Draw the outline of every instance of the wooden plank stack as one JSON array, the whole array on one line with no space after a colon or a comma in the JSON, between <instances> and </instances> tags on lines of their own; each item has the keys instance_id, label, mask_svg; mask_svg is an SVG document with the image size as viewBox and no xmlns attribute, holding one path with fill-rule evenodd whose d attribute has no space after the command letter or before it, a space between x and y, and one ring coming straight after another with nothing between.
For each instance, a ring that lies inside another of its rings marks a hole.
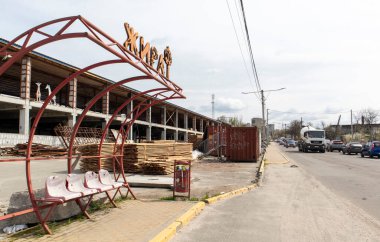
<instances>
[{"instance_id":1,"label":"wooden plank stack","mask_svg":"<svg viewBox=\"0 0 380 242\"><path fill-rule=\"evenodd\" d=\"M157 141L159 142L147 143L143 143L129 144L125 147L124 154L125 152L124 160L125 167L133 165L135 169L141 168L139 169L145 174L171 174L174 170L173 165L175 160L192 160L192 143L177 143L169 141L170 142Z\"/></svg>"},{"instance_id":2,"label":"wooden plank stack","mask_svg":"<svg viewBox=\"0 0 380 242\"><path fill-rule=\"evenodd\" d=\"M173 141L153 141L155 142L126 144L124 147L124 152L123 163L125 172L151 174L171 174L174 170L173 164L175 160L192 160L192 143L176 143ZM80 167L83 171L92 170L96 171L97 167L97 158L82 158ZM82 152L82 156L98 155L98 147L97 143L92 145L86 145L80 146L79 150ZM112 155L114 142L108 144L104 144L102 151L102 155ZM101 166L103 169L112 170L112 158L102 158L102 162Z\"/></svg>"},{"instance_id":3,"label":"wooden plank stack","mask_svg":"<svg viewBox=\"0 0 380 242\"><path fill-rule=\"evenodd\" d=\"M200 144L203 140L203 135L195 134L189 134L188 137L188 143L192 143L193 145L193 149L197 149Z\"/></svg>"},{"instance_id":4,"label":"wooden plank stack","mask_svg":"<svg viewBox=\"0 0 380 242\"><path fill-rule=\"evenodd\" d=\"M98 157L90 157L93 156L98 156L99 148L99 144L88 144L84 145L79 146L77 151L79 151L84 158L81 158L80 163L80 168L82 172L91 171L98 171ZM113 154L114 148L115 143L103 143L102 151L101 155L104 156L109 156ZM101 169L105 169L109 171L113 170L112 162L112 158L101 158Z\"/></svg>"}]
</instances>

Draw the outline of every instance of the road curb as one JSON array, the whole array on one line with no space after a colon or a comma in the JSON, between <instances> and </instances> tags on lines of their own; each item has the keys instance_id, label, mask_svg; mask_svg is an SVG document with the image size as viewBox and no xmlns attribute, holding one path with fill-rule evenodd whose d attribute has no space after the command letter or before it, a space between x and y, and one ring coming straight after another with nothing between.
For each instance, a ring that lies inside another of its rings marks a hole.
<instances>
[{"instance_id":1,"label":"road curb","mask_svg":"<svg viewBox=\"0 0 380 242\"><path fill-rule=\"evenodd\" d=\"M164 242L168 241L173 238L177 231L178 231L183 227L189 223L195 216L199 215L206 205L210 205L215 203L221 200L223 200L246 193L258 187L258 184L252 184L220 195L207 199L203 202L199 202L191 208L174 222L167 227L154 237L150 242ZM263 157L258 171L259 179L259 184L264 174L264 165L266 156L266 152Z\"/></svg>"},{"instance_id":2,"label":"road curb","mask_svg":"<svg viewBox=\"0 0 380 242\"><path fill-rule=\"evenodd\" d=\"M217 202L218 201L233 197L239 195L246 193L252 190L257 187L257 184L254 184L229 192L213 197L210 198L205 200L206 203L208 204L212 204Z\"/></svg>"},{"instance_id":3,"label":"road curb","mask_svg":"<svg viewBox=\"0 0 380 242\"><path fill-rule=\"evenodd\" d=\"M205 207L205 203L203 202L199 202L192 207L175 221L163 230L151 240L149 241L152 242L165 242L170 240L176 233L179 230L184 226L190 222L195 216L199 215L204 208Z\"/></svg>"},{"instance_id":4,"label":"road curb","mask_svg":"<svg viewBox=\"0 0 380 242\"><path fill-rule=\"evenodd\" d=\"M267 151L265 151L263 158L262 158L260 166L258 172L257 177L258 175L258 186L261 186L262 184L263 176L264 178L265 163Z\"/></svg>"}]
</instances>

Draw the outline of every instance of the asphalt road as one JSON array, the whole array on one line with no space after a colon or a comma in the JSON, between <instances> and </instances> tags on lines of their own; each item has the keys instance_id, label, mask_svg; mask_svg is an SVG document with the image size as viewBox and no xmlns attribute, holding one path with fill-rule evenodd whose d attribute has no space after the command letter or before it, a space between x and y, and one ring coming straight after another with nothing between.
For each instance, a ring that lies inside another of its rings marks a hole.
<instances>
[{"instance_id":1,"label":"asphalt road","mask_svg":"<svg viewBox=\"0 0 380 242\"><path fill-rule=\"evenodd\" d=\"M281 147L282 152L288 157L293 160L318 180L325 186L331 190L336 194L348 200L365 211L376 219L380 221L380 159L376 158L361 158L360 155L344 155L338 151L322 153L303 153L298 151L298 148L288 148Z\"/></svg>"},{"instance_id":2,"label":"asphalt road","mask_svg":"<svg viewBox=\"0 0 380 242\"><path fill-rule=\"evenodd\" d=\"M188 225L181 229L171 242L196 241L218 242L223 241L311 241L380 241L380 220L373 217L380 215L375 208L375 204L378 203L379 180L376 176L379 170L378 159L364 159L354 156L346 156L336 153L327 153L323 154L315 153L300 153L295 149L287 149L273 145L270 146L272 156L266 166L263 186L243 195L231 198L206 207L204 211ZM290 158L288 162L283 158L282 154ZM285 160L285 162L276 162L280 160Z\"/></svg>"}]
</instances>

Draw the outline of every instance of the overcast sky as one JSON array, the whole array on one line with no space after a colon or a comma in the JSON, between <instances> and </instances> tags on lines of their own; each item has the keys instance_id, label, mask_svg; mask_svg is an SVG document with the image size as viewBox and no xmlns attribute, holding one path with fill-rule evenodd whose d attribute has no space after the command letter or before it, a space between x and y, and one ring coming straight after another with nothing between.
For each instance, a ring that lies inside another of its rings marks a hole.
<instances>
[{"instance_id":1,"label":"overcast sky","mask_svg":"<svg viewBox=\"0 0 380 242\"><path fill-rule=\"evenodd\" d=\"M328 124L337 122L338 116L342 113L342 122L348 124L350 120L350 110L358 111L365 108L380 110L379 92L380 42L380 1L370 0L321 0L317 1L297 0L290 1L276 0L245 0L244 4L249 32L260 83L263 91L285 87L283 91L265 93L270 122L276 123L276 128L297 118L318 125L323 121ZM247 122L253 117L261 117L261 104L255 94L243 95L242 92L256 91L251 72L247 73L233 26L226 1L220 0L165 1L136 1L122 0L118 1L84 0L47 1L39 0L28 1L2 0L2 15L0 27L0 37L10 40L31 27L53 19L75 15L81 15L123 44L127 35L122 24L127 21L141 35L162 53L167 44L172 49L173 63L171 69L171 79L183 88L187 99L174 102L179 105L211 117L211 94L215 94L216 117L223 115L241 117ZM77 66L82 67L108 57L97 47L82 40L69 40L36 50L45 54ZM250 70L248 52L240 23L235 0L228 0L248 70ZM101 68L95 72L115 81L126 77L127 70L123 67L113 67L114 69ZM134 85L133 88L143 90L144 86Z\"/></svg>"}]
</instances>

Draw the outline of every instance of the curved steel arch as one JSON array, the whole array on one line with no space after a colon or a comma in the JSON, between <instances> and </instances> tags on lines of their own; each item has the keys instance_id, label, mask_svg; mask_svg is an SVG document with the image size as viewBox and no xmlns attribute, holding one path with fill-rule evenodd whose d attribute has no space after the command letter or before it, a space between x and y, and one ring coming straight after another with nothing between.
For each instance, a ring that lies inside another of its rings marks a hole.
<instances>
[{"instance_id":1,"label":"curved steel arch","mask_svg":"<svg viewBox=\"0 0 380 242\"><path fill-rule=\"evenodd\" d=\"M124 121L119 131L118 137L121 133L123 135L122 138L122 143L120 149L120 157L124 157L123 156L125 141L125 134L129 134L128 133L132 125L137 119L140 116L149 108L159 103L163 102L167 100L173 99L177 99L179 97L175 97L171 96L170 97L166 97L162 99L157 99L147 105L139 105L139 107L136 108L138 112L136 115L133 115L133 119L128 121L127 119ZM123 131L122 133L122 128L127 124L128 124L127 128L124 133ZM140 110L140 106L146 106L144 108ZM122 164L122 159L121 162Z\"/></svg>"},{"instance_id":2,"label":"curved steel arch","mask_svg":"<svg viewBox=\"0 0 380 242\"><path fill-rule=\"evenodd\" d=\"M166 101L166 100L175 99L180 98L178 97L174 97L173 99L172 95L171 97L166 97L162 99L156 99L152 102L148 104L145 104L141 103L132 110L129 114L133 113L135 111L139 112L135 115L133 115L133 119L128 121L126 118L119 130L119 132L115 142L113 156L113 169L116 170L115 167L115 159L121 170L118 177L114 177L116 181L120 177L120 173L123 177L124 181L126 181L124 170L123 160L125 140L126 139L125 134L129 134L128 133L133 124L137 119L139 117L149 108L159 103ZM120 155L116 155L117 150L116 147L117 142L120 134L122 134L122 143L120 146L120 150L119 148ZM124 127L127 123L128 124L127 128L124 132ZM98 166L100 166L100 158L98 161ZM144 108L140 110L140 106L144 106ZM147 99L144 101L148 101L151 99ZM117 160L118 158L119 156L120 160ZM134 195L132 192L132 196L134 197ZM129 187L128 182L127 185Z\"/></svg>"},{"instance_id":3,"label":"curved steel arch","mask_svg":"<svg viewBox=\"0 0 380 242\"><path fill-rule=\"evenodd\" d=\"M86 107L82 112L80 116L78 117L73 129L70 139L68 154L68 173L70 174L72 171L71 162L71 158L73 154L73 150L74 140L81 124L88 111L92 108L94 104L108 92L124 84L135 81L142 80L149 80L149 76L136 76L138 77L133 77L125 79L113 84L113 85L107 87L100 92L95 96L87 103Z\"/></svg>"},{"instance_id":4,"label":"curved steel arch","mask_svg":"<svg viewBox=\"0 0 380 242\"><path fill-rule=\"evenodd\" d=\"M116 109L111 117L106 124L104 128L99 145L98 157L99 155L98 164L98 169L102 168L101 167L101 162L100 158L103 145L105 137L106 137L107 131L109 127L115 118L116 116L123 108L134 100L151 92L157 92L155 91L159 92L146 98L150 100L156 98L163 93L170 91L169 89L165 88L159 88L157 89L153 89L142 92L128 99ZM132 115L136 108L136 107L132 110L126 116L126 120ZM116 138L115 145L117 145L117 143L120 132Z\"/></svg>"},{"instance_id":5,"label":"curved steel arch","mask_svg":"<svg viewBox=\"0 0 380 242\"><path fill-rule=\"evenodd\" d=\"M120 110L133 100L146 94L152 92L158 91L159 92L146 98L144 102L154 99L166 92L171 91L164 88L159 89L154 89L143 92L145 93L140 93L125 101L114 113L111 118L107 123L105 128L104 128L100 144L99 143L98 160L98 169L102 168L101 167L101 159L102 157L101 152L105 136L108 129L113 120ZM125 173L123 159L123 155L116 155L116 148L118 144L118 138L120 133L124 126L121 126L119 133L115 141L113 154L112 157L112 165L114 173L114 177L116 181L122 176L124 184L133 197L133 198L137 199L136 198L129 185L126 178ZM145 104L141 103L137 106L127 114L127 118L128 117L133 114L136 110L140 110L140 106ZM165 99L159 100L161 102L172 98L165 97ZM117 173L116 164L118 165L119 170L117 176L116 173ZM124 149L124 143L123 146L120 146L120 149ZM117 156L119 156L120 160L117 159ZM152 105L157 104L157 102L152 104ZM140 113L136 118L141 115ZM124 124L127 119L126 117ZM147 107L148 109L151 105Z\"/></svg>"},{"instance_id":6,"label":"curved steel arch","mask_svg":"<svg viewBox=\"0 0 380 242\"><path fill-rule=\"evenodd\" d=\"M74 16L53 20L42 24L28 30L14 39L6 45L0 49L0 55L5 56L10 53L12 54L12 57L4 63L0 68L0 75L2 75L12 64L21 59L24 55L37 48L46 44L65 39L78 38L86 38L92 41L102 47L122 60L128 63L137 69L150 76L158 82L170 88L183 98L185 97L182 93L182 89L174 83L147 64L140 58L136 56L122 45L86 19L79 15L80 16ZM65 34L64 32L77 21L78 19L89 32L69 33ZM64 26L57 31L54 35L47 33L42 30L45 27L54 25L61 22L66 22L67 22ZM18 41L25 37L25 40L18 52L9 52L7 50ZM46 38L28 46L30 40L33 34L38 34L46 37ZM137 63L142 63L143 68L138 65ZM103 39L108 40L107 44ZM116 46L116 50L112 48Z\"/></svg>"},{"instance_id":7,"label":"curved steel arch","mask_svg":"<svg viewBox=\"0 0 380 242\"><path fill-rule=\"evenodd\" d=\"M83 68L71 75L58 85L47 98L38 112L30 131L26 155L26 173L28 190L34 211L38 219L43 222L40 211L41 208L37 204L32 184L30 167L31 155L32 154L31 147L36 129L41 117L47 106L55 95L71 80L77 76L89 70L100 66L117 63L127 63L134 67L145 74L151 79L156 81L174 93L170 96L162 99L163 101L175 98L185 98L181 88L151 67L120 44L81 16L70 17L53 20L37 26L25 32L17 37L0 49L0 55L4 56L10 53L12 57L0 66L0 77L7 70L17 61L30 52L41 46L57 41L74 38L86 38L100 46L117 57L119 59L105 61L93 64L85 68ZM77 19L86 27L89 32L69 33L64 33ZM43 28L49 26L66 21L66 24L53 35L44 32ZM9 52L8 49L24 37L26 37L20 49L15 52ZM29 45L32 36L38 34L45 36L46 38ZM50 232L46 224L41 223L45 231L50 234ZM139 112L139 115L130 122L129 122L128 130L131 125L142 112ZM141 63L142 67L137 64ZM112 48L116 46L116 50ZM153 103L158 103L158 100ZM109 42L104 41L103 39Z\"/></svg>"}]
</instances>

